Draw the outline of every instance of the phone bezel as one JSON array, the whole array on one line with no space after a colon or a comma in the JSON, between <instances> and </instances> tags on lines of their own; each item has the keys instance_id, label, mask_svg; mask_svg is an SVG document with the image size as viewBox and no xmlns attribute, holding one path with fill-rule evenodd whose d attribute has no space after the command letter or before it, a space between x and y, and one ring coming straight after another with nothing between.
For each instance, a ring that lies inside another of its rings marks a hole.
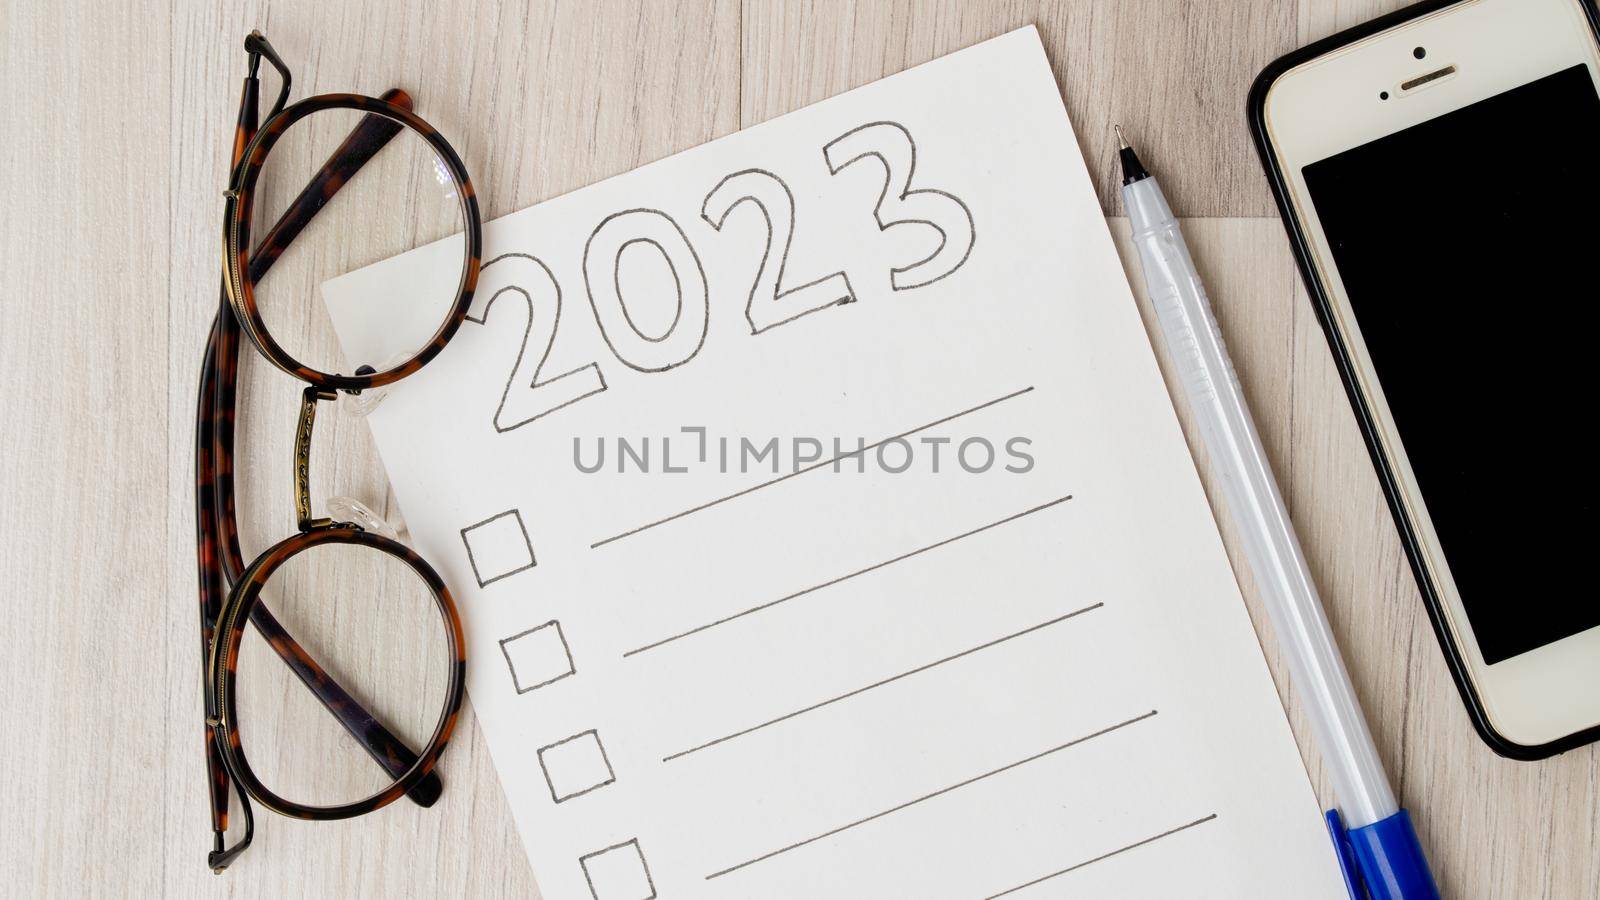
<instances>
[{"instance_id":1,"label":"phone bezel","mask_svg":"<svg viewBox=\"0 0 1600 900\"><path fill-rule=\"evenodd\" d=\"M1600 674L1600 629L1592 629L1488 667L1483 661L1406 458L1299 173L1300 167L1580 62L1588 62L1591 76L1600 82L1600 16L1589 0L1429 0L1317 42L1272 63L1258 77L1249 96L1249 121L1301 271L1363 433L1449 667L1480 735L1497 752L1513 758L1540 758L1600 739L1600 694L1591 694L1592 706L1555 703L1552 699L1572 690L1573 680ZM1552 24L1575 14L1578 28L1557 34L1556 48L1527 54L1506 51L1507 45L1550 40ZM1449 64L1457 65L1457 73L1408 95L1397 92L1400 82ZM1287 104L1309 93L1317 94L1316 106ZM1409 52L1414 45L1429 48L1421 61ZM1392 92L1388 102L1377 98L1380 90Z\"/></svg>"}]
</instances>

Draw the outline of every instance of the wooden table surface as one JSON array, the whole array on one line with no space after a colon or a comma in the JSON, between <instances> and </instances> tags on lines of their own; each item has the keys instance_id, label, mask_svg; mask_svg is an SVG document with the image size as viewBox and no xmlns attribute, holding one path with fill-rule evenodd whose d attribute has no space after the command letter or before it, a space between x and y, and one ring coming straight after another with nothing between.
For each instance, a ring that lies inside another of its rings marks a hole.
<instances>
[{"instance_id":1,"label":"wooden table surface","mask_svg":"<svg viewBox=\"0 0 1600 900\"><path fill-rule=\"evenodd\" d=\"M444 760L445 798L430 811L399 802L376 816L333 824L260 817L256 847L223 877L209 874L194 587L192 409L203 338L217 299L220 201L248 29L262 27L296 71L296 94L409 88L422 114L450 136L470 169L491 219L1031 22L1038 25L1108 215L1117 215L1110 122L1121 121L1157 166L1193 245L1341 642L1388 768L1404 803L1421 810L1420 829L1446 897L1600 898L1600 754L1594 746L1534 765L1498 759L1475 737L1448 675L1245 133L1244 95L1251 76L1277 54L1394 6L1393 0L1108 0L851 4L722 0L649 4L552 2L242 2L0 0L0 132L6 137L0 222L0 359L0 562L9 599L0 618L4 737L0 768L0 895L537 895L483 740L471 715ZM299 387L246 352L240 474L246 555L283 536L289 521L289 439ZM331 416L318 435L314 495L350 494L385 509L391 500L362 422ZM1328 789L1270 632L1262 638L1319 795ZM1219 517L1237 567L1239 542L1224 514ZM1246 574L1252 617L1265 629Z\"/></svg>"}]
</instances>

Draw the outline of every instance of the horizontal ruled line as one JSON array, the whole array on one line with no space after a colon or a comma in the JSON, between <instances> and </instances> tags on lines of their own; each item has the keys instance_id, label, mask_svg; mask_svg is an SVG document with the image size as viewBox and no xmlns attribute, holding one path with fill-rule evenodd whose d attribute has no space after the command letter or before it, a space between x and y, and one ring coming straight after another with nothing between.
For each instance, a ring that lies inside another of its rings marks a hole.
<instances>
[{"instance_id":1,"label":"horizontal ruled line","mask_svg":"<svg viewBox=\"0 0 1600 900\"><path fill-rule=\"evenodd\" d=\"M820 709L843 700L851 698L978 652L1044 629L1104 606L1102 601L1015 632L872 683L687 749L674 753L663 758L662 762L668 762Z\"/></svg>"},{"instance_id":2,"label":"horizontal ruled line","mask_svg":"<svg viewBox=\"0 0 1600 900\"><path fill-rule=\"evenodd\" d=\"M706 876L706 880L717 878L838 834L1003 773L1156 716L1157 710L1151 711L1080 737L1033 755L972 777L884 810L714 872Z\"/></svg>"},{"instance_id":3,"label":"horizontal ruled line","mask_svg":"<svg viewBox=\"0 0 1600 900\"><path fill-rule=\"evenodd\" d=\"M866 445L848 453L844 453L755 485L592 543L590 547L594 549L685 517L798 476L862 454L881 446L939 426L1035 390L1032 385L897 434Z\"/></svg>"},{"instance_id":4,"label":"horizontal ruled line","mask_svg":"<svg viewBox=\"0 0 1600 900\"><path fill-rule=\"evenodd\" d=\"M622 653L626 658L705 631L709 629L774 607L792 600L905 560L1064 503L1073 499L1072 495L1067 495L979 527L837 577L778 598L740 611L716 620Z\"/></svg>"},{"instance_id":5,"label":"horizontal ruled line","mask_svg":"<svg viewBox=\"0 0 1600 900\"><path fill-rule=\"evenodd\" d=\"M1056 871L1041 877L986 897L985 900L995 900L1091 865L1154 842L1216 819L1218 815L1214 813L1174 828Z\"/></svg>"}]
</instances>

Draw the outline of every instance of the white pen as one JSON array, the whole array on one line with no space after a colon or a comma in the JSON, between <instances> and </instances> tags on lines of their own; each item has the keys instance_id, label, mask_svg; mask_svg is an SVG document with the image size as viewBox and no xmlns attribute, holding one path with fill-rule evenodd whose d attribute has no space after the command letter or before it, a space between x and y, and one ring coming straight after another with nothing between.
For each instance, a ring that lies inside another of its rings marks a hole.
<instances>
[{"instance_id":1,"label":"white pen","mask_svg":"<svg viewBox=\"0 0 1600 900\"><path fill-rule=\"evenodd\" d=\"M1123 138L1117 126L1125 205L1156 316L1223 487L1226 505L1239 526L1247 558L1288 664L1291 679L1305 706L1341 811L1331 809L1326 817L1352 898L1438 898L1438 893L1407 811L1399 808L1330 629L1301 548L1179 226L1161 190Z\"/></svg>"}]
</instances>

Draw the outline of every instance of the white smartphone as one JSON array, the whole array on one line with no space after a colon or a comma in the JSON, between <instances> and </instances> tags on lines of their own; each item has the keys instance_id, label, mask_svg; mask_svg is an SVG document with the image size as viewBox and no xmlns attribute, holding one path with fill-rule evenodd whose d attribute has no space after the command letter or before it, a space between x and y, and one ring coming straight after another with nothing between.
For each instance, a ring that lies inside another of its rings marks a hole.
<instances>
[{"instance_id":1,"label":"white smartphone","mask_svg":"<svg viewBox=\"0 0 1600 900\"><path fill-rule=\"evenodd\" d=\"M1600 334L1600 20L1587 0L1466 0L1420 4L1298 51L1264 70L1250 96L1251 125L1300 264L1371 452L1450 668L1480 734L1499 754L1538 759L1600 738L1600 590L1594 585L1599 483L1593 428Z\"/></svg>"}]
</instances>

